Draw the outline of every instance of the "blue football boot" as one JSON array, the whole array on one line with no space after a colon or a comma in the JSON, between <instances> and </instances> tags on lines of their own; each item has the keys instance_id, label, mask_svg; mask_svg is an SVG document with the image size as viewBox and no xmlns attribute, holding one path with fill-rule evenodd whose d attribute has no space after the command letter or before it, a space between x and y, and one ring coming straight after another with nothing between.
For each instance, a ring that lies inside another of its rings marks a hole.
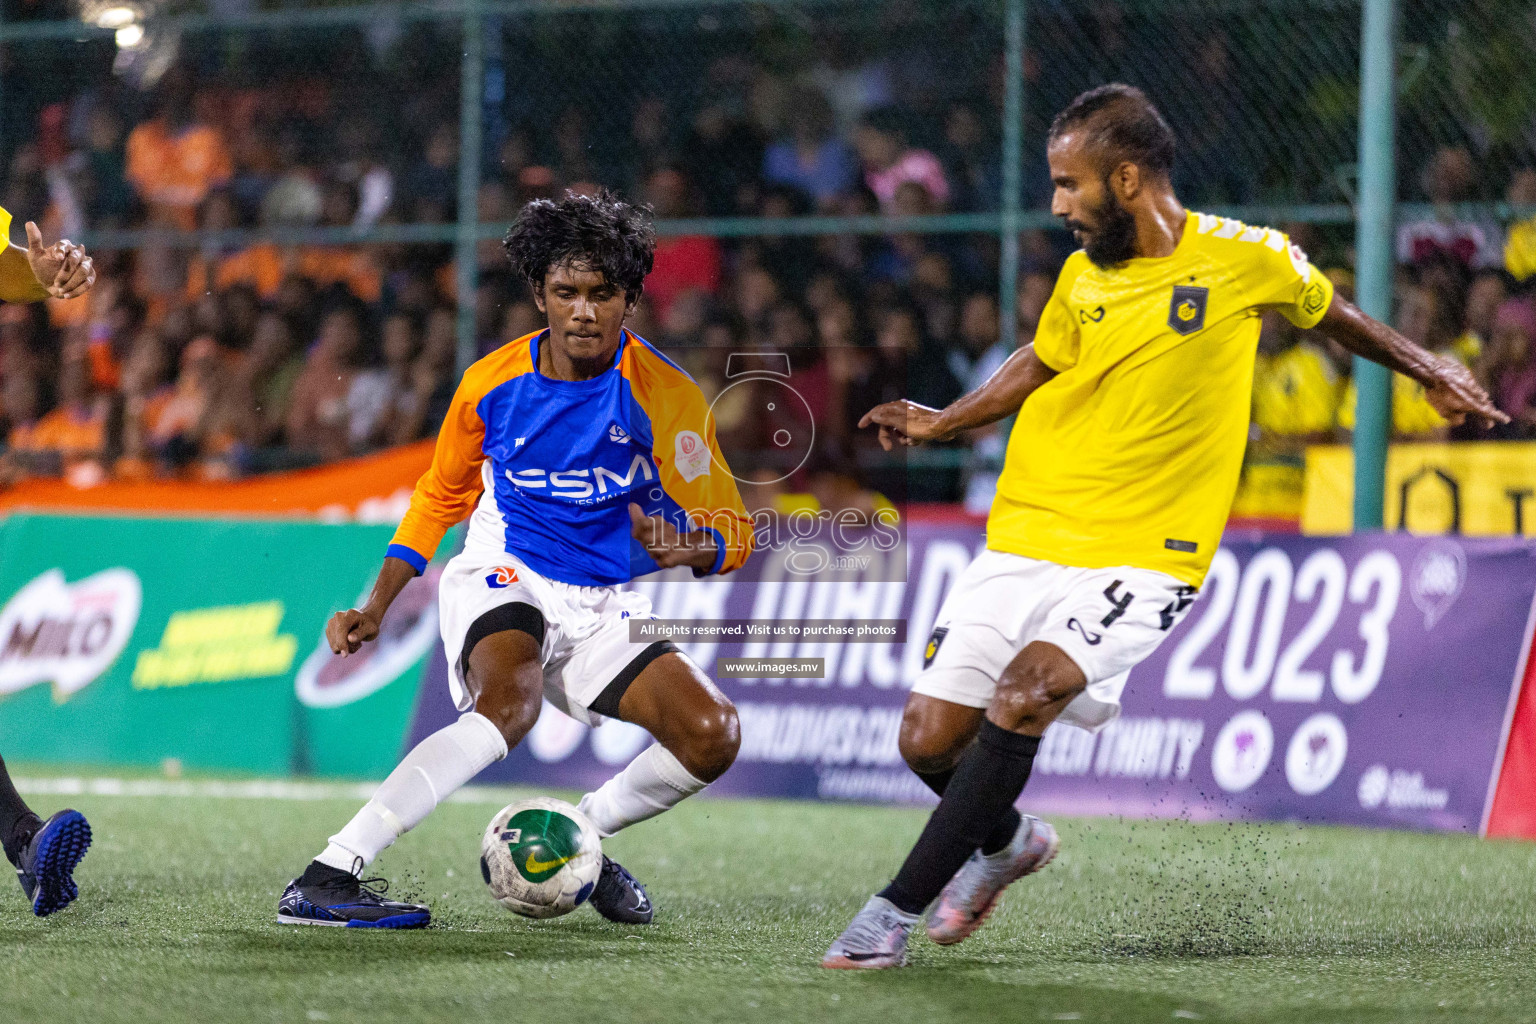
<instances>
[{"instance_id":1,"label":"blue football boot","mask_svg":"<svg viewBox=\"0 0 1536 1024\"><path fill-rule=\"evenodd\" d=\"M424 927L430 923L430 910L423 905L384 899L389 884L383 878L361 879L354 874L313 862L304 875L290 883L280 898L277 920L280 924L329 926L359 928L411 929Z\"/></svg>"},{"instance_id":2,"label":"blue football boot","mask_svg":"<svg viewBox=\"0 0 1536 1024\"><path fill-rule=\"evenodd\" d=\"M72 874L92 842L91 826L78 811L67 809L54 813L33 835L18 857L16 868L20 883L37 916L44 917L62 909L78 897L78 888Z\"/></svg>"},{"instance_id":3,"label":"blue football boot","mask_svg":"<svg viewBox=\"0 0 1536 1024\"><path fill-rule=\"evenodd\" d=\"M604 855L600 876L590 897L590 903L602 916L611 921L626 924L649 924L654 918L654 908L643 886L625 869L615 861Z\"/></svg>"}]
</instances>

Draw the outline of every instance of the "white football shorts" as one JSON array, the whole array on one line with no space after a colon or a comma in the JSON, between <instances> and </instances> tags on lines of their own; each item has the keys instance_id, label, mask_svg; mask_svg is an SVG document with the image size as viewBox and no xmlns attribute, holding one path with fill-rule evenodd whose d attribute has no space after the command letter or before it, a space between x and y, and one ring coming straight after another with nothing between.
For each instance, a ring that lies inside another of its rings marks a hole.
<instances>
[{"instance_id":1,"label":"white football shorts","mask_svg":"<svg viewBox=\"0 0 1536 1024\"><path fill-rule=\"evenodd\" d=\"M629 619L652 617L650 600L645 595L613 586L581 586L544 578L512 554L466 550L449 561L439 583L440 626L447 657L451 692L459 711L472 709L476 698L466 677L463 655L472 630L480 637L532 618L523 606L531 606L544 620L542 659L545 698L558 709L584 724L599 724L603 714L593 708L594 701L611 716L616 709L617 695L601 699L610 686L625 687L653 657L677 649L668 642L630 643Z\"/></svg>"},{"instance_id":2,"label":"white football shorts","mask_svg":"<svg viewBox=\"0 0 1536 1024\"><path fill-rule=\"evenodd\" d=\"M924 665L912 692L971 707L988 708L1003 670L1027 644L1041 640L1061 648L1084 671L1088 688L1068 705L1058 720L1095 732L1120 715L1120 699L1131 669L1151 654L1184 616L1197 595L1197 590L1162 572L1129 567L1094 569L1067 566L987 549L962 572L942 604L925 651Z\"/></svg>"}]
</instances>

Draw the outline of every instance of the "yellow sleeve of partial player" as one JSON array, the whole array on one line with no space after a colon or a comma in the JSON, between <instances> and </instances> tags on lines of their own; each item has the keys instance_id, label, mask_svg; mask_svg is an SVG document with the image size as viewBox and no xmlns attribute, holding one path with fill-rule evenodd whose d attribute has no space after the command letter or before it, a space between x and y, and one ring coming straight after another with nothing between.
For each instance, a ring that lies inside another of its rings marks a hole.
<instances>
[{"instance_id":1,"label":"yellow sleeve of partial player","mask_svg":"<svg viewBox=\"0 0 1536 1024\"><path fill-rule=\"evenodd\" d=\"M718 549L714 565L697 575L731 572L745 564L754 547L753 525L716 438L713 418L698 385L679 372L675 380L655 383L635 395L651 419L653 435L653 451L664 490L684 510L693 529L713 531Z\"/></svg>"},{"instance_id":2,"label":"yellow sleeve of partial player","mask_svg":"<svg viewBox=\"0 0 1536 1024\"><path fill-rule=\"evenodd\" d=\"M1298 328L1311 328L1321 321L1331 303L1334 291L1332 282L1311 263L1304 252L1281 232L1270 228L1261 244L1242 247L1254 259L1245 276L1250 304L1255 307L1276 309Z\"/></svg>"},{"instance_id":3,"label":"yellow sleeve of partial player","mask_svg":"<svg viewBox=\"0 0 1536 1024\"><path fill-rule=\"evenodd\" d=\"M1068 301L1073 286L1086 264L1086 256L1079 252L1069 257L1064 265L1040 319L1033 341L1036 356L1051 369L1062 372L1076 365L1079 357L1081 336L1079 326Z\"/></svg>"},{"instance_id":4,"label":"yellow sleeve of partial player","mask_svg":"<svg viewBox=\"0 0 1536 1024\"><path fill-rule=\"evenodd\" d=\"M385 554L407 561L420 573L431 559L447 530L467 517L472 511L482 491L481 466L485 459L483 448L485 428L476 406L486 393L481 375L472 368L461 380L439 433L431 465L418 481L412 495L409 506Z\"/></svg>"},{"instance_id":5,"label":"yellow sleeve of partial player","mask_svg":"<svg viewBox=\"0 0 1536 1024\"><path fill-rule=\"evenodd\" d=\"M1306 343L1302 343L1288 354L1293 364L1294 379L1291 415L1294 433L1315 433L1331 430L1335 426L1339 401L1337 377L1324 354Z\"/></svg>"},{"instance_id":6,"label":"yellow sleeve of partial player","mask_svg":"<svg viewBox=\"0 0 1536 1024\"><path fill-rule=\"evenodd\" d=\"M0 263L0 297L9 302L23 302L42 297L35 291L37 284L24 247L12 245L9 240L9 232L13 222L11 212L0 208Z\"/></svg>"}]
</instances>

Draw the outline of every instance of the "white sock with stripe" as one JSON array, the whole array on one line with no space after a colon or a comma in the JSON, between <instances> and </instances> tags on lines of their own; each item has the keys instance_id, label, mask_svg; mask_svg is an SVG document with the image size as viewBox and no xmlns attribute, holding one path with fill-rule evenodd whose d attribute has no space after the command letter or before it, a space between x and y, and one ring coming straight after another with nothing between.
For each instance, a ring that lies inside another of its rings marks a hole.
<instances>
[{"instance_id":1,"label":"white sock with stripe","mask_svg":"<svg viewBox=\"0 0 1536 1024\"><path fill-rule=\"evenodd\" d=\"M385 779L368 803L334 836L316 861L350 873L359 857L365 867L398 838L421 822L440 802L477 775L482 770L507 755L507 747L501 732L490 720L472 710L462 715L457 721L420 741Z\"/></svg>"},{"instance_id":2,"label":"white sock with stripe","mask_svg":"<svg viewBox=\"0 0 1536 1024\"><path fill-rule=\"evenodd\" d=\"M621 772L581 799L578 807L594 824L603 838L608 838L629 825L657 816L706 787L707 783L695 778L673 755L657 742L643 751Z\"/></svg>"}]
</instances>

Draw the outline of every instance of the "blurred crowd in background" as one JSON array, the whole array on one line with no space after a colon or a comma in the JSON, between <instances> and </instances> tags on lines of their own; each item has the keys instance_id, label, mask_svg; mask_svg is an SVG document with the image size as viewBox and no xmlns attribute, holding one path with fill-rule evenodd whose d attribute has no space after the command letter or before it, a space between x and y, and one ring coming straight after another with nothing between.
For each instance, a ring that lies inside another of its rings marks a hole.
<instances>
[{"instance_id":1,"label":"blurred crowd in background","mask_svg":"<svg viewBox=\"0 0 1536 1024\"><path fill-rule=\"evenodd\" d=\"M93 250L99 282L87 300L0 309L0 482L57 474L83 486L109 479L223 479L334 460L433 435L456 386L453 247L421 244L284 245L262 240L251 245ZM855 33L828 36L790 72L752 50L725 48L691 77L610 69L528 82L511 74L524 54L507 53L508 97L487 114L479 220L506 223L527 200L608 186L651 206L658 218L994 211L1000 199L1001 64L994 27L958 19L944 40L915 30L866 56ZM444 223L456 218L459 147L457 36L420 23L388 40L348 32L240 50L191 45L148 86L86 68L49 85L5 80L7 166L0 204L54 238L112 226L213 229ZM728 385L732 351L782 350L819 435L815 453L782 488L883 493L985 506L1003 437L997 428L955 442L968 455L900 483L857 418L874 403L902 396L939 406L981 383L1035 328L1071 239L1060 231L1026 233L1015 326L1003 331L997 298L998 239L991 235L665 236L632 329L669 351L714 396ZM1405 168L1404 198L1434 204L1434 215L1399 226L1396 325L1418 343L1466 361L1514 422L1495 431L1443 424L1411 381L1397 379L1392 416L1398 437L1536 437L1536 219L1510 225L1463 218L1454 203L1474 199L1536 204L1536 162L1511 149L1494 159L1453 142ZM1275 319L1264 326L1254 399L1254 455L1294 459L1306 444L1348 438L1355 403L1347 358L1322 337ZM1178 187L1188 205L1261 200L1276 174L1226 154L1241 117L1193 116L1167 99L1182 146ZM510 276L496 240L479 244L475 328L481 353L542 326L525 284ZM775 421L749 385L716 407L721 440L739 473L775 480ZM1281 224L1349 292L1350 230ZM1049 114L1030 108L1023 202L1031 210L1049 205L1042 139ZM1212 96L1234 75L1232 42L1215 30L1196 49Z\"/></svg>"}]
</instances>

